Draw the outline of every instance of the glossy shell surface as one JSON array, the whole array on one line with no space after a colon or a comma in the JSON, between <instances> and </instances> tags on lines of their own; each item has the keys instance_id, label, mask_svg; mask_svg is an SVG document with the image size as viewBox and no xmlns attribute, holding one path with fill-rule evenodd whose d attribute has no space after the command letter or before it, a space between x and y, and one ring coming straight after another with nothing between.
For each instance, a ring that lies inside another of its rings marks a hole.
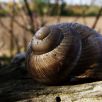
<instances>
[{"instance_id":1,"label":"glossy shell surface","mask_svg":"<svg viewBox=\"0 0 102 102\"><path fill-rule=\"evenodd\" d=\"M74 23L62 23L64 24L60 24L42 27L43 28L39 29L33 37L32 40L29 45L27 53L27 66L29 71L32 75L35 80L46 84L58 84L63 82L67 80L71 75L74 76L82 75L85 71L86 70L92 66L93 64L98 63L99 59L102 59L99 57L102 50L102 46L100 49L100 47L102 43L101 35L97 33L97 32L86 26L80 24ZM89 77L88 75L85 76Z\"/></svg>"}]
</instances>

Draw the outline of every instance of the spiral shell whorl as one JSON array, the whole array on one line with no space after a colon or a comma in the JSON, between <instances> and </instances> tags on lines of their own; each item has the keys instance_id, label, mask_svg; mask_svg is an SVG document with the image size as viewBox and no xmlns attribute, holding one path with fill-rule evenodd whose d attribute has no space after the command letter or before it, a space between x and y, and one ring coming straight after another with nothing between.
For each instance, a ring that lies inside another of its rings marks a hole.
<instances>
[{"instance_id":1,"label":"spiral shell whorl","mask_svg":"<svg viewBox=\"0 0 102 102\"><path fill-rule=\"evenodd\" d=\"M41 27L43 28L39 28L41 29L35 33L35 37L40 40L42 40L47 37L50 32L50 31L49 27Z\"/></svg>"},{"instance_id":2,"label":"spiral shell whorl","mask_svg":"<svg viewBox=\"0 0 102 102\"><path fill-rule=\"evenodd\" d=\"M38 49L36 49L35 43L36 40L34 35L33 40L34 42L31 42L33 49L32 53L30 53L28 61L29 62L28 65L29 69L33 76L35 80L36 80L43 83L52 84L53 81L54 83L55 84L60 83L65 80L66 80L72 69L76 66L77 62L79 59L81 52L81 42L78 36L76 38L75 35L69 30L67 30L67 32L62 29L60 29L56 26L49 26L51 32L52 30L52 32L48 34L48 36L44 39L46 43L43 44L47 44L48 44L48 49L49 47L52 49L48 50L47 51L44 47L45 50L39 54L40 53L36 53L36 51L40 50ZM40 45L41 47L39 48L42 48L43 50L42 46L44 46L46 45ZM51 42L53 42L49 44L47 40ZM42 42L43 43L43 40L41 40Z\"/></svg>"},{"instance_id":3,"label":"spiral shell whorl","mask_svg":"<svg viewBox=\"0 0 102 102\"><path fill-rule=\"evenodd\" d=\"M52 27L42 27L41 29L37 31L37 32L33 38L31 44L31 46L35 54L41 54L46 53L52 50L58 45L59 45L62 39L63 39L63 35L62 35L60 30L57 28L56 29Z\"/></svg>"},{"instance_id":4,"label":"spiral shell whorl","mask_svg":"<svg viewBox=\"0 0 102 102\"><path fill-rule=\"evenodd\" d=\"M61 83L65 81L71 76L83 76L83 74L89 67L90 69L93 64L98 62L98 60L102 58L98 57L101 55L102 49L100 47L102 43L100 34L88 27L80 24L74 23L62 23L64 24L60 24L49 26L43 27L36 33L31 42L30 47L27 52L29 52L27 55L27 64L28 68L32 75L34 79L40 82L48 84L57 84ZM86 75L86 77L90 77L90 75ZM96 45L100 44L99 45L99 46Z\"/></svg>"}]
</instances>

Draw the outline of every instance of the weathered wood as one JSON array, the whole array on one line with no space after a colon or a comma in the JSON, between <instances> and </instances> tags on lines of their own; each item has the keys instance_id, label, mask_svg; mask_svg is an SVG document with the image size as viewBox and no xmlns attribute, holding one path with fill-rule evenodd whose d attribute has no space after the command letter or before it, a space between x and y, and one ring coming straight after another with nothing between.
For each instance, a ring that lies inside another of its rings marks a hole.
<instances>
[{"instance_id":1,"label":"weathered wood","mask_svg":"<svg viewBox=\"0 0 102 102\"><path fill-rule=\"evenodd\" d=\"M26 71L23 70L21 66L17 67L19 66L13 67L15 66L10 66L8 67L0 68L0 102L34 102L101 102L102 100L102 81L98 81L96 82L83 84L77 85L73 85L55 86L45 86L38 83L32 80L30 76L28 75ZM4 72L5 70L5 74Z\"/></svg>"},{"instance_id":2,"label":"weathered wood","mask_svg":"<svg viewBox=\"0 0 102 102\"><path fill-rule=\"evenodd\" d=\"M33 93L35 94L32 94L32 97L27 99L21 101L29 100L32 100L34 102L41 102L39 101L44 102L60 102L57 100L61 100L63 102L101 102L102 100L102 85L98 85L101 84L102 84L102 82L98 82L98 83L87 84L74 86L68 86L52 87L47 87L38 91L37 89L37 91L35 90L31 90L36 92Z\"/></svg>"}]
</instances>

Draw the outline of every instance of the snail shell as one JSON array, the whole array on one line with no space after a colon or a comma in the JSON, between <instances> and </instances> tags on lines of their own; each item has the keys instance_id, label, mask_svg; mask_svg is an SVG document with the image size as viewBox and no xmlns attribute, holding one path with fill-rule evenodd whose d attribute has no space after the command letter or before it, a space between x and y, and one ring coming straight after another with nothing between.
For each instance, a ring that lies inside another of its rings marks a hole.
<instances>
[{"instance_id":1,"label":"snail shell","mask_svg":"<svg viewBox=\"0 0 102 102\"><path fill-rule=\"evenodd\" d=\"M29 45L27 53L27 66L29 71L32 75L34 79L42 83L49 84L59 84L64 82L70 78L72 76L85 76L85 75L83 75L87 69L91 68L91 66L95 63L97 63L100 58L100 56L102 48L96 45L98 45L98 42L100 46L102 44L102 40L100 39L101 35L97 33L97 32L86 26L80 24L74 23L62 23L64 24L60 24L49 26L47 26L43 27L36 32L32 39L32 40ZM90 75L86 74L86 75L86 77L89 77L93 75Z\"/></svg>"}]
</instances>

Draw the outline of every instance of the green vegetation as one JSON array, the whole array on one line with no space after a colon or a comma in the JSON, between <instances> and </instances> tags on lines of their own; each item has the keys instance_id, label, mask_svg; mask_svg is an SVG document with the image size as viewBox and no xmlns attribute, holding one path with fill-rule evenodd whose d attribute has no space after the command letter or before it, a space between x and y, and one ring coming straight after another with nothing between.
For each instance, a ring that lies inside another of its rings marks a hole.
<instances>
[{"instance_id":1,"label":"green vegetation","mask_svg":"<svg viewBox=\"0 0 102 102\"><path fill-rule=\"evenodd\" d=\"M0 9L0 16L6 16L10 13L8 11L4 9Z\"/></svg>"},{"instance_id":2,"label":"green vegetation","mask_svg":"<svg viewBox=\"0 0 102 102\"><path fill-rule=\"evenodd\" d=\"M72 6L74 5L69 5L64 2L60 4L56 3L49 3L48 0L34 0L33 3L29 3L29 4L31 11L39 15L40 16L42 16L46 14L50 16L55 16L59 15L64 16L83 16L81 15L86 16L95 16L97 15L100 8L99 6L89 5L91 6L83 5L84 6L80 5L76 5ZM10 11L11 8L12 10L13 5L8 4L4 7L8 6L7 7L6 9L1 8L3 9L0 9L0 16L5 16L9 15ZM16 12L15 10L16 14L19 13L20 10L22 10L22 7L23 7L25 7L23 3L22 2L22 6L21 8L18 8ZM18 5L16 4L17 7L19 7Z\"/></svg>"},{"instance_id":3,"label":"green vegetation","mask_svg":"<svg viewBox=\"0 0 102 102\"><path fill-rule=\"evenodd\" d=\"M33 9L31 9L35 12L36 12L41 16L45 14L49 14L49 16L55 16L59 15L64 16L82 16L80 15L89 16L96 16L97 15L100 8L99 6L91 5L90 6L86 5L78 5L72 6L74 5L67 5L64 1L63 3L59 5L56 3L54 4L46 2L43 2L43 0L37 0L39 1L34 0L36 1L35 3L34 1L35 5L33 5Z\"/></svg>"},{"instance_id":4,"label":"green vegetation","mask_svg":"<svg viewBox=\"0 0 102 102\"><path fill-rule=\"evenodd\" d=\"M65 4L61 4L63 5L60 5L59 9L60 7L60 15L63 16L82 16L80 15L89 16L96 16L97 15L100 8L101 7L95 6L69 6ZM56 16L57 12L55 8L53 7L55 6L52 6L50 14L52 16Z\"/></svg>"}]
</instances>

